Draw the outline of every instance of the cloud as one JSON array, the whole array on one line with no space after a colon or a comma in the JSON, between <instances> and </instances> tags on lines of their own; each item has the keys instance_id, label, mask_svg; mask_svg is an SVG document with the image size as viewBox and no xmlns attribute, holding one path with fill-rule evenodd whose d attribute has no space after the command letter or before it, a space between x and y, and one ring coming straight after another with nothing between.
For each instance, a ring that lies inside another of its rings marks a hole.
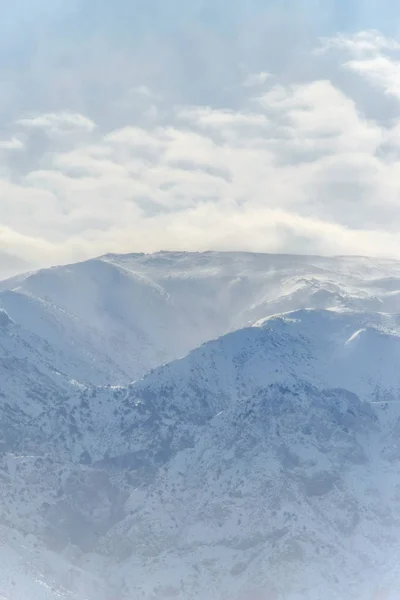
<instances>
[{"instance_id":1,"label":"cloud","mask_svg":"<svg viewBox=\"0 0 400 600\"><path fill-rule=\"evenodd\" d=\"M321 40L321 45L314 51L318 54L337 49L343 49L354 55L363 56L370 54L374 55L377 52L383 50L400 50L400 43L394 39L386 37L378 31L372 30L368 31L361 31L353 35L349 36L342 34L329 38L325 38Z\"/></svg>"},{"instance_id":2,"label":"cloud","mask_svg":"<svg viewBox=\"0 0 400 600\"><path fill-rule=\"evenodd\" d=\"M203 126L208 126L213 128L228 127L252 126L259 128L269 124L266 115L252 112L241 112L225 109L221 109L217 110L210 107L198 107L196 108L186 108L182 109L178 112L178 116L182 119L188 120Z\"/></svg>"},{"instance_id":3,"label":"cloud","mask_svg":"<svg viewBox=\"0 0 400 600\"><path fill-rule=\"evenodd\" d=\"M0 140L0 150L20 150L24 148L24 143L19 139L15 137L10 138L12 139L6 139Z\"/></svg>"},{"instance_id":4,"label":"cloud","mask_svg":"<svg viewBox=\"0 0 400 600\"><path fill-rule=\"evenodd\" d=\"M54 113L48 113L28 118L19 119L17 123L23 127L35 129L42 129L55 134L70 134L78 131L89 132L87 133L93 132L96 126L93 121L81 114L69 112L65 111L66 112Z\"/></svg>"},{"instance_id":5,"label":"cloud","mask_svg":"<svg viewBox=\"0 0 400 600\"><path fill-rule=\"evenodd\" d=\"M261 86L266 83L271 76L269 73L265 72L261 72L259 73L251 74L246 77L243 83L243 86L249 88L254 87Z\"/></svg>"},{"instance_id":6,"label":"cloud","mask_svg":"<svg viewBox=\"0 0 400 600\"><path fill-rule=\"evenodd\" d=\"M343 67L357 73L378 89L389 95L400 99L400 43L393 39L385 37L377 31L369 31L359 33L349 37L341 35L323 41L318 51L324 53L337 49L345 51L351 58L343 63Z\"/></svg>"},{"instance_id":7,"label":"cloud","mask_svg":"<svg viewBox=\"0 0 400 600\"><path fill-rule=\"evenodd\" d=\"M375 32L362 32L354 36L338 36L322 42L323 53L310 53L309 59L322 63L306 77L288 78L276 73L270 77L249 73L246 86L239 80L234 103L174 103L158 96L139 83L134 94L157 108L151 120L143 119L142 112L118 119L113 127L96 124L93 115L61 111L20 118L15 126L51 134L47 146L28 146L37 138L27 135L26 163L17 171L0 177L0 209L2 216L0 246L16 256L28 256L35 264L69 261L107 252L152 251L163 249L240 249L262 251L400 256L400 210L400 118L377 119L364 101L365 94L355 93L359 81L373 91L383 107L388 94L397 99L396 73L400 72L397 42ZM340 75L344 73L352 79L350 87Z\"/></svg>"},{"instance_id":8,"label":"cloud","mask_svg":"<svg viewBox=\"0 0 400 600\"><path fill-rule=\"evenodd\" d=\"M366 58L351 60L346 63L346 68L356 72L365 78L379 89L381 89L388 95L394 96L395 98L400 99L400 63L386 56L377 55L370 58Z\"/></svg>"}]
</instances>

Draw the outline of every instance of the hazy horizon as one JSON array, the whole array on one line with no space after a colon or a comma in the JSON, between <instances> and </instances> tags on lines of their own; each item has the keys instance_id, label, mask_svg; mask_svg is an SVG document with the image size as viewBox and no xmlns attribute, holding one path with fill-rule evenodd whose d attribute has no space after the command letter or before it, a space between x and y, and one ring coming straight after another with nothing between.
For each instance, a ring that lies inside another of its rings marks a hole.
<instances>
[{"instance_id":1,"label":"hazy horizon","mask_svg":"<svg viewBox=\"0 0 400 600\"><path fill-rule=\"evenodd\" d=\"M97 254L86 258L43 265L31 265L17 262L18 266L7 264L8 256L6 261L1 262L1 254L0 257L0 281L4 281L16 277L43 269L62 267L67 267L79 263L99 259L108 256L121 256L138 255L151 256L159 254L217 254L258 255L295 257L307 259L307 258L340 259L366 259L370 260L399 262L400 258L385 256L376 257L364 255L348 254L312 254L277 252L256 252L249 250L239 250L235 249L217 250L213 249L196 251L197 250L165 250L161 249L153 252L142 252L138 251L134 252L114 253Z\"/></svg>"}]
</instances>

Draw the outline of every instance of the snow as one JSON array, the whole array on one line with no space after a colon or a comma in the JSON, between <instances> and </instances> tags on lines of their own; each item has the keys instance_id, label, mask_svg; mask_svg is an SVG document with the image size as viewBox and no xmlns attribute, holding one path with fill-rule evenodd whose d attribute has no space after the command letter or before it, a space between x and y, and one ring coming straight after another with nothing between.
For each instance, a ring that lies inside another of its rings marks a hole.
<instances>
[{"instance_id":1,"label":"snow","mask_svg":"<svg viewBox=\"0 0 400 600\"><path fill-rule=\"evenodd\" d=\"M75 600L73 595L62 589L46 581L46 578L28 562L15 550L8 545L4 546L0 541L0 596L1 600L63 600Z\"/></svg>"},{"instance_id":2,"label":"snow","mask_svg":"<svg viewBox=\"0 0 400 600\"><path fill-rule=\"evenodd\" d=\"M395 290L400 288L400 262L373 259L301 257L238 253L211 253L160 253L153 255L109 255L77 264L38 271L0 282L0 305L19 326L45 340L51 347L60 372L66 372L75 380L97 384L126 384L144 375L152 368L182 356L202 343L276 313L306 308L333 308L360 311L398 313L399 305Z\"/></svg>"},{"instance_id":3,"label":"snow","mask_svg":"<svg viewBox=\"0 0 400 600\"><path fill-rule=\"evenodd\" d=\"M79 600L159 600L169 597L191 600L255 600L261 598L327 600L367 600L385 584L394 598L400 583L400 491L400 316L400 262L374 259L303 257L211 252L202 254L110 255L83 263L31 273L0 283L0 593L6 600L72 598Z\"/></svg>"}]
</instances>

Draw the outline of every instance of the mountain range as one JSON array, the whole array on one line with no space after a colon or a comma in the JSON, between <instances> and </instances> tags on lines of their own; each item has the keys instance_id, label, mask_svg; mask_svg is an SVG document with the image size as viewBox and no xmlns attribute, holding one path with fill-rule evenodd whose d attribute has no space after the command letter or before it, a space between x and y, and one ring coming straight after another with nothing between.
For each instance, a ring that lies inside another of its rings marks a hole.
<instances>
[{"instance_id":1,"label":"mountain range","mask_svg":"<svg viewBox=\"0 0 400 600\"><path fill-rule=\"evenodd\" d=\"M109 255L77 264L36 271L0 282L0 549L0 594L7 600L69 598L80 600L160 600L168 597L191 600L365 600L396 597L400 582L400 326L400 262L356 257L315 257L237 253L160 253L152 255Z\"/></svg>"}]
</instances>

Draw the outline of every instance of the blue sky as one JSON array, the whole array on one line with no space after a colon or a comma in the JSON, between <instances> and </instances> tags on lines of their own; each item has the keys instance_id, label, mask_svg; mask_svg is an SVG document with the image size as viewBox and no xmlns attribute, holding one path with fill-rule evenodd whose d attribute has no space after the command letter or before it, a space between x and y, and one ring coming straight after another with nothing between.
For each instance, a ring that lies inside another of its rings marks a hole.
<instances>
[{"instance_id":1,"label":"blue sky","mask_svg":"<svg viewBox=\"0 0 400 600\"><path fill-rule=\"evenodd\" d=\"M152 251L161 248L191 249L230 248L286 252L359 253L400 257L400 242L397 234L400 223L400 6L393 0L231 0L69 0L16 0L3 11L0 29L0 267L2 252L13 265L27 259L36 265L80 259L109 251Z\"/></svg>"},{"instance_id":2,"label":"blue sky","mask_svg":"<svg viewBox=\"0 0 400 600\"><path fill-rule=\"evenodd\" d=\"M335 30L374 29L386 28L388 34L395 34L398 27L396 22L400 10L396 0L307 0L301 2L297 0L232 0L228 3L224 0L140 0L71 0L67 3L63 0L15 0L7 9L1 25L2 33L23 34L33 37L47 27L54 27L58 35L78 34L84 37L99 34L107 36L108 40L118 41L121 35L133 44L147 34L161 36L175 35L177 31L193 26L209 28L221 35L233 35L241 32L249 26L267 18L274 20L284 27L285 23L295 20L302 26L317 33L332 34Z\"/></svg>"}]
</instances>

